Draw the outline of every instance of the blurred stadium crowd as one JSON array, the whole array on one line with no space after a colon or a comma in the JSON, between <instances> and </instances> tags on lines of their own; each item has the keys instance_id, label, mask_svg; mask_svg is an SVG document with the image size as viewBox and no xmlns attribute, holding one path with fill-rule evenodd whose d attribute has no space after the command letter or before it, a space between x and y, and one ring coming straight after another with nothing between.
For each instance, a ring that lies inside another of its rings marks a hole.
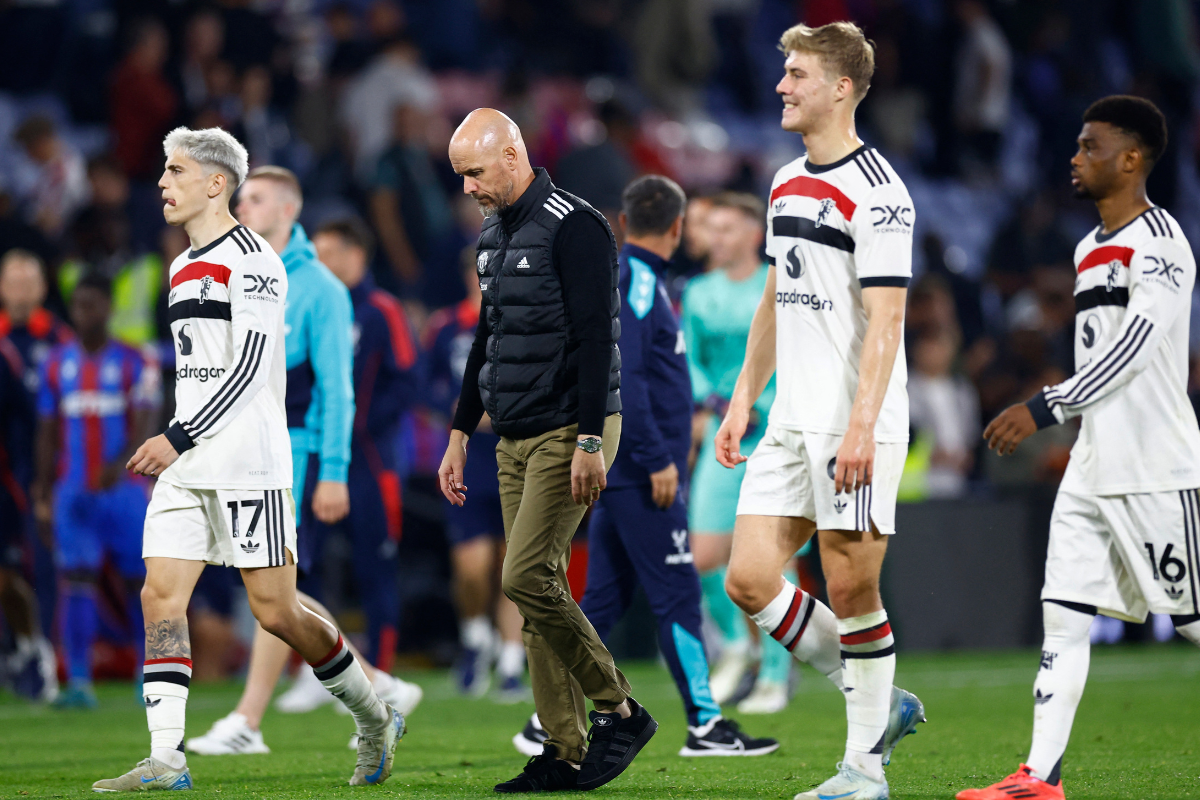
<instances>
[{"instance_id":1,"label":"blurred stadium crowd","mask_svg":"<svg viewBox=\"0 0 1200 800\"><path fill-rule=\"evenodd\" d=\"M991 415L1073 372L1073 244L1097 222L1091 205L1072 200L1066 172L1084 107L1103 94L1132 93L1152 98L1167 115L1172 143L1150 180L1150 198L1174 213L1194 241L1200 241L1200 177L1196 167L1200 58L1196 3L1185 0L457 0L226 0L210 3L121 0L14 0L0 5L0 254L21 247L44 261L50 310L65 318L69 293L82 273L101 271L118 286L112 335L154 353L164 372L164 420L171 412L174 347L165 321L166 267L188 244L181 230L164 227L157 183L162 167L161 137L176 125L225 127L247 145L253 166L284 165L301 177L305 198L302 222L310 231L335 218L358 217L369 225L378 244L370 267L378 284L402 299L416 341L432 344L430 324L466 298L462 264L471 265L481 217L445 158L450 133L471 108L494 105L520 124L535 164L547 168L557 184L615 218L622 188L640 173L674 177L690 194L685 245L676 257L677 291L706 265L705 198L728 188L764 196L774 171L801 153L802 142L778 128L779 32L795 23L854 19L876 43L877 73L859 116L859 133L900 171L917 205L917 249L907 328L913 436L902 499L954 498L1059 480L1075 433L1070 425L1045 432L1010 460L984 456L978 432ZM444 447L448 393L421 386L397 440L405 481L401 588L405 597L447 597L447 555L432 478ZM402 649L436 646L436 630L455 627L433 611L401 624Z\"/></svg>"}]
</instances>

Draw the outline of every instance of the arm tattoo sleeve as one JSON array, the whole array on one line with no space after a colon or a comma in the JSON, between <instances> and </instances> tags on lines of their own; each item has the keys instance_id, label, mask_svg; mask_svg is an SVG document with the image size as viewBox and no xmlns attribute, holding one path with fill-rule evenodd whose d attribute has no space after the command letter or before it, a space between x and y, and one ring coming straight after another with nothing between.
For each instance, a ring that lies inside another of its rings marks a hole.
<instances>
[{"instance_id":1,"label":"arm tattoo sleeve","mask_svg":"<svg viewBox=\"0 0 1200 800\"><path fill-rule=\"evenodd\" d=\"M146 659L167 658L190 658L191 654L187 618L179 618L145 623L146 647Z\"/></svg>"}]
</instances>

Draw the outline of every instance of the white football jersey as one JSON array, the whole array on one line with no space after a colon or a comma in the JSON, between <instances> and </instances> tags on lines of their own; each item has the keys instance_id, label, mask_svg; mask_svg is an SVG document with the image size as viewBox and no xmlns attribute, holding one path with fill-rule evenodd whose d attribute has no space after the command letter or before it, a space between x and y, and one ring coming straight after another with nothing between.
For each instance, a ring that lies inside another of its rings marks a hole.
<instances>
[{"instance_id":1,"label":"white football jersey","mask_svg":"<svg viewBox=\"0 0 1200 800\"><path fill-rule=\"evenodd\" d=\"M286 384L284 313L288 284L283 262L264 239L240 225L202 249L183 252L170 266L169 318L176 351L176 411L166 436L182 455L160 478L179 487L203 489L280 489L293 487L292 460L284 403Z\"/></svg>"},{"instance_id":2,"label":"white football jersey","mask_svg":"<svg viewBox=\"0 0 1200 800\"><path fill-rule=\"evenodd\" d=\"M907 287L911 278L914 206L904 184L883 157L865 145L844 158L828 165L811 165L803 156L776 172L767 217L767 255L776 270L776 332L777 392L769 422L784 429L844 435L858 386L860 353L867 324L861 290L874 286ZM877 442L907 442L909 434L906 357L901 341L875 430Z\"/></svg>"},{"instance_id":3,"label":"white football jersey","mask_svg":"<svg viewBox=\"0 0 1200 800\"><path fill-rule=\"evenodd\" d=\"M1154 206L1127 225L1107 235L1099 227L1082 240L1075 252L1076 270L1075 374L1064 382L1049 388L1029 402L1037 418L1049 411L1059 423L1082 414L1082 426L1060 489L1077 494L1112 495L1200 488L1200 429L1187 393L1190 312L1197 267L1181 228L1165 210Z\"/></svg>"}]
</instances>

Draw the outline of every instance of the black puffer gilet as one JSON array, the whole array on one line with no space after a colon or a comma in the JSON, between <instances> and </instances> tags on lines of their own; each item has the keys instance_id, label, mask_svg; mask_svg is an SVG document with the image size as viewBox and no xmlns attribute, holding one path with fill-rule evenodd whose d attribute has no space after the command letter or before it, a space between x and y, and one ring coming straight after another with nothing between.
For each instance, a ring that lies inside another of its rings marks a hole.
<instances>
[{"instance_id":1,"label":"black puffer gilet","mask_svg":"<svg viewBox=\"0 0 1200 800\"><path fill-rule=\"evenodd\" d=\"M482 401L495 433L508 438L529 438L578 422L579 339L573 332L562 289L560 271L565 265L552 264L552 252L556 234L568 213L589 213L601 221L609 235L613 287L609 301L612 323L612 338L607 415L620 412L620 354L616 343L620 334L619 268L613 234L604 216L580 198L555 188L544 169L538 169L532 183L510 209L485 221L477 247L477 269L490 331L487 347L487 359L478 377Z\"/></svg>"}]
</instances>

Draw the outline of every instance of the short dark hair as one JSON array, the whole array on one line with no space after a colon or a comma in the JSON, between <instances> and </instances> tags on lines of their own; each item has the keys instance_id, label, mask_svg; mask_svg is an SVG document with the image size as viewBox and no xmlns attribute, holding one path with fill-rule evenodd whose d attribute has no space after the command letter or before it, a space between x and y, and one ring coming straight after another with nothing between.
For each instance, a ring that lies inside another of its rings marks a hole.
<instances>
[{"instance_id":1,"label":"short dark hair","mask_svg":"<svg viewBox=\"0 0 1200 800\"><path fill-rule=\"evenodd\" d=\"M628 234L634 236L659 235L666 233L683 213L686 197L681 187L674 181L667 177L659 175L646 175L635 180L626 187L622 194L622 211L625 215Z\"/></svg>"},{"instance_id":2,"label":"short dark hair","mask_svg":"<svg viewBox=\"0 0 1200 800\"><path fill-rule=\"evenodd\" d=\"M1141 149L1149 171L1165 151L1168 137L1167 124L1164 116L1154 103L1144 98L1126 95L1116 95L1103 98L1093 103L1083 114L1083 122L1104 122L1119 128L1136 139Z\"/></svg>"},{"instance_id":3,"label":"short dark hair","mask_svg":"<svg viewBox=\"0 0 1200 800\"><path fill-rule=\"evenodd\" d=\"M364 251L368 263L373 258L375 243L374 237L371 232L363 222L356 218L350 217L328 221L321 225L313 235L328 234L338 235L345 242Z\"/></svg>"},{"instance_id":4,"label":"short dark hair","mask_svg":"<svg viewBox=\"0 0 1200 800\"><path fill-rule=\"evenodd\" d=\"M94 271L89 271L80 278L75 287L76 291L87 288L97 290L111 300L112 296L112 280L100 272Z\"/></svg>"}]
</instances>

